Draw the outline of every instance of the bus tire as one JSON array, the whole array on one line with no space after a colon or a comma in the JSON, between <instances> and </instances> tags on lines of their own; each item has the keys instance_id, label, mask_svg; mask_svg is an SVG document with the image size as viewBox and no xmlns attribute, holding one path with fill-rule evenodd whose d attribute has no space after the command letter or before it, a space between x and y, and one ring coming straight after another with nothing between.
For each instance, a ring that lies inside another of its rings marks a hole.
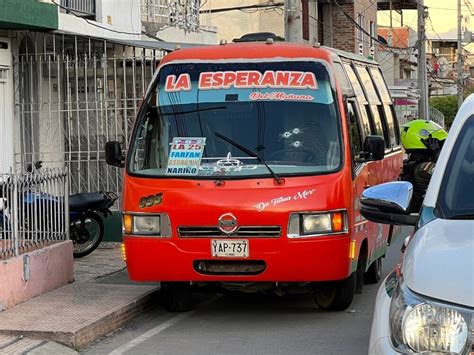
<instances>
[{"instance_id":1,"label":"bus tire","mask_svg":"<svg viewBox=\"0 0 474 355\"><path fill-rule=\"evenodd\" d=\"M353 272L348 278L338 281L324 282L318 283L314 285L313 296L316 303L321 309L332 311L341 311L347 309L352 302L355 293L356 281L356 272Z\"/></svg>"},{"instance_id":2,"label":"bus tire","mask_svg":"<svg viewBox=\"0 0 474 355\"><path fill-rule=\"evenodd\" d=\"M364 274L364 282L367 284L376 284L380 281L382 274L382 257L379 257L379 258L373 261L368 270Z\"/></svg>"},{"instance_id":3,"label":"bus tire","mask_svg":"<svg viewBox=\"0 0 474 355\"><path fill-rule=\"evenodd\" d=\"M190 284L186 282L166 282L161 284L161 290L160 295L162 303L165 309L169 312L184 312L192 310L192 292Z\"/></svg>"}]
</instances>

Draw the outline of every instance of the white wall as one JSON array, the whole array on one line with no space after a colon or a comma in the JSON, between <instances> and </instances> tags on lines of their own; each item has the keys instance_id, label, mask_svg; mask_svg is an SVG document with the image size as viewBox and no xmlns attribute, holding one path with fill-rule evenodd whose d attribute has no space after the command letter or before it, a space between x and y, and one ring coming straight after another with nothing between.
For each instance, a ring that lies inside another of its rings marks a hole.
<instances>
[{"instance_id":1,"label":"white wall","mask_svg":"<svg viewBox=\"0 0 474 355\"><path fill-rule=\"evenodd\" d=\"M284 16L281 11L269 11L259 10L261 11L250 10L246 12L237 10L228 12L212 13L201 13L200 20L201 25L209 26L213 26L217 28L217 41L224 39L230 42L235 38L239 38L245 34L259 32L272 32L280 36L284 37ZM240 6L247 6L257 4L263 4L268 2L263 0L210 0L203 4L202 10L206 10L218 8L224 8Z\"/></svg>"},{"instance_id":2,"label":"white wall","mask_svg":"<svg viewBox=\"0 0 474 355\"><path fill-rule=\"evenodd\" d=\"M113 25L113 28L117 30L134 33L141 33L140 0L98 0L96 3L96 21L105 24Z\"/></svg>"},{"instance_id":3,"label":"white wall","mask_svg":"<svg viewBox=\"0 0 474 355\"><path fill-rule=\"evenodd\" d=\"M59 12L59 31L75 34L108 39L127 40L145 40L149 41L154 39L142 34L142 28L140 6L140 0L97 0L97 22L92 21L88 21L70 14ZM200 44L215 44L218 42L216 29L211 27L207 28L202 26L200 32L187 32L178 28L170 27L156 33L156 37L171 42L193 43ZM111 24L107 23L110 19Z\"/></svg>"},{"instance_id":4,"label":"white wall","mask_svg":"<svg viewBox=\"0 0 474 355\"><path fill-rule=\"evenodd\" d=\"M12 64L11 43L9 39L5 37L0 37L0 41L8 44L8 49L0 49L0 68L5 76L6 71L6 78L0 78L0 174L8 172L13 167L14 159L13 137L14 133L13 128L13 75Z\"/></svg>"},{"instance_id":5,"label":"white wall","mask_svg":"<svg viewBox=\"0 0 474 355\"><path fill-rule=\"evenodd\" d=\"M391 51L383 51L379 49L378 54L378 62L381 63L382 71L385 79L387 83L387 85L391 86L395 85L395 80L400 78L399 55Z\"/></svg>"}]
</instances>

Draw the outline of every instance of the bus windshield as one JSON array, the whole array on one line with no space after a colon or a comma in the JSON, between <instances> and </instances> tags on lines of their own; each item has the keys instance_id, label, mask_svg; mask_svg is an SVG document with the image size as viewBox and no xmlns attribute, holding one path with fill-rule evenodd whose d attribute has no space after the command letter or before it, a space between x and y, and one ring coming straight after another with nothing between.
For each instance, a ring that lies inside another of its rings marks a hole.
<instances>
[{"instance_id":1,"label":"bus windshield","mask_svg":"<svg viewBox=\"0 0 474 355\"><path fill-rule=\"evenodd\" d=\"M165 65L161 68L155 81L155 86L147 99L139 117L127 165L131 173L151 177L214 178L265 177L272 175L264 163L279 176L322 174L338 170L342 164L341 129L327 65L317 61L288 61L284 62L204 63L173 63ZM226 137L258 155L251 156L221 137Z\"/></svg>"}]
</instances>

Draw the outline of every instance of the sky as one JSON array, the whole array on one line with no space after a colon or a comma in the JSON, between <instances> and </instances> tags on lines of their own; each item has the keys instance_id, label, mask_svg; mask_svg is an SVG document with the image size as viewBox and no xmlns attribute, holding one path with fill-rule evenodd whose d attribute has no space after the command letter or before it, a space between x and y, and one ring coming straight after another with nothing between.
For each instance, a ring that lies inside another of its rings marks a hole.
<instances>
[{"instance_id":1,"label":"sky","mask_svg":"<svg viewBox=\"0 0 474 355\"><path fill-rule=\"evenodd\" d=\"M452 35L449 37L456 37L457 31L457 0L424 0L424 5L428 7L429 17L426 22L427 35L442 35L449 32ZM473 31L474 27L474 16L470 16L474 13L474 0L461 0L462 8L461 6L462 13L467 19L471 21L466 23L468 28ZM416 30L417 30L417 10L403 10L403 22L405 26L409 26ZM389 11L378 11L378 25L389 25ZM393 10L393 26L400 26L400 15ZM472 4L472 13L469 9L467 4Z\"/></svg>"}]
</instances>

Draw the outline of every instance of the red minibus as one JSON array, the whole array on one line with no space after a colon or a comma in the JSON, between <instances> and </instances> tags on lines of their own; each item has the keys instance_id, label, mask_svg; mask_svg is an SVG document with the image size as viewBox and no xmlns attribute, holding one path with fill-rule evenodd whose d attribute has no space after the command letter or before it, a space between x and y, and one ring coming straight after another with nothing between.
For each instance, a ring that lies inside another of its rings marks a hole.
<instances>
[{"instance_id":1,"label":"red minibus","mask_svg":"<svg viewBox=\"0 0 474 355\"><path fill-rule=\"evenodd\" d=\"M310 291L321 309L342 310L350 305L356 292L360 293L364 283L377 283L381 275L381 263L393 233L389 227L367 221L360 214L359 198L365 187L396 179L400 173L402 158L398 127L391 98L377 62L352 54L329 48L268 41L261 43L242 43L177 50L163 57L141 105L125 161L119 142L108 142L106 148L107 163L125 167L123 193L123 235L124 253L130 278L135 281L160 281L167 297L166 307L172 311L183 311L191 308L191 292L197 287L211 285L227 290L293 292Z\"/></svg>"}]
</instances>

